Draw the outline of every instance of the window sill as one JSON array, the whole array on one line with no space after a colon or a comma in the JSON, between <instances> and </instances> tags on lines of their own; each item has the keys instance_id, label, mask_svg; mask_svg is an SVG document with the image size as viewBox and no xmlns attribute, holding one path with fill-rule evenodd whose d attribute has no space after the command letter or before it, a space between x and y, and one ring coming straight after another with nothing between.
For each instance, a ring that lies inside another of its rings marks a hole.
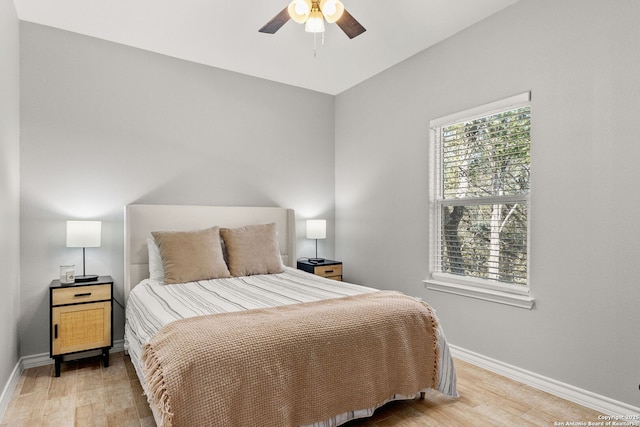
<instances>
[{"instance_id":1,"label":"window sill","mask_svg":"<svg viewBox=\"0 0 640 427\"><path fill-rule=\"evenodd\" d=\"M532 309L536 299L526 295L520 295L504 291L489 289L485 289L473 286L446 282L435 280L423 280L427 289L454 294L502 304L528 309Z\"/></svg>"}]
</instances>

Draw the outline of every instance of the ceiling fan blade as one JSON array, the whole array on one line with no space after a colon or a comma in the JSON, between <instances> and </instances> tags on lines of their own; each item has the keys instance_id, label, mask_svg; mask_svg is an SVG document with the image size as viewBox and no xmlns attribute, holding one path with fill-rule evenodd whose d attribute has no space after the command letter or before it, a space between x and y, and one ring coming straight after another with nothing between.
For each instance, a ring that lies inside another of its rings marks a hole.
<instances>
[{"instance_id":1,"label":"ceiling fan blade","mask_svg":"<svg viewBox=\"0 0 640 427\"><path fill-rule=\"evenodd\" d=\"M347 36L351 39L361 34L367 30L345 9L342 15L336 22L336 23L344 32Z\"/></svg>"},{"instance_id":2,"label":"ceiling fan blade","mask_svg":"<svg viewBox=\"0 0 640 427\"><path fill-rule=\"evenodd\" d=\"M286 7L268 22L261 28L260 27L259 32L273 34L279 30L290 18L288 11L288 7Z\"/></svg>"}]
</instances>

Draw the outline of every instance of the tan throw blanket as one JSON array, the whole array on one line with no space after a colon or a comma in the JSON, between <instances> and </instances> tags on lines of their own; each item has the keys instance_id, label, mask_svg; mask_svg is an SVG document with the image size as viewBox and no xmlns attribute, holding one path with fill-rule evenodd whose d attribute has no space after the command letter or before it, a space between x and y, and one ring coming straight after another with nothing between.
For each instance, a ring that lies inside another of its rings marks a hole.
<instances>
[{"instance_id":1,"label":"tan throw blanket","mask_svg":"<svg viewBox=\"0 0 640 427\"><path fill-rule=\"evenodd\" d=\"M436 386L438 368L437 319L428 305L398 292L382 291L372 293L308 303L190 318L172 322L161 329L143 349L143 370L150 400L162 413L164 427L220 426L298 426L324 420L348 411L376 407L395 394L412 394L422 389Z\"/></svg>"}]
</instances>

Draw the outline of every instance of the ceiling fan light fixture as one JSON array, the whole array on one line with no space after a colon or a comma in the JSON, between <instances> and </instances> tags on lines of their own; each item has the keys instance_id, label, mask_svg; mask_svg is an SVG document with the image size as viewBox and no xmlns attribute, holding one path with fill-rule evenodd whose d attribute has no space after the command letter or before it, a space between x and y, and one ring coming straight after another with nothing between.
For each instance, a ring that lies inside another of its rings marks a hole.
<instances>
[{"instance_id":1,"label":"ceiling fan light fixture","mask_svg":"<svg viewBox=\"0 0 640 427\"><path fill-rule=\"evenodd\" d=\"M340 0L320 0L320 8L327 22L331 23L335 23L342 15L344 11L344 6Z\"/></svg>"},{"instance_id":2,"label":"ceiling fan light fixture","mask_svg":"<svg viewBox=\"0 0 640 427\"><path fill-rule=\"evenodd\" d=\"M312 6L310 0L293 0L289 5L287 10L289 14L290 18L296 22L301 24L306 22L309 16Z\"/></svg>"},{"instance_id":3,"label":"ceiling fan light fixture","mask_svg":"<svg viewBox=\"0 0 640 427\"><path fill-rule=\"evenodd\" d=\"M307 20L305 24L305 31L312 33L319 33L325 31L324 23L324 19L322 13L317 9L312 9Z\"/></svg>"},{"instance_id":4,"label":"ceiling fan light fixture","mask_svg":"<svg viewBox=\"0 0 640 427\"><path fill-rule=\"evenodd\" d=\"M305 23L305 32L320 33L324 33L325 27L324 20L330 23L336 23L339 28L351 39L358 36L366 31L366 30L344 7L340 0L291 0L291 2L275 16L262 27L258 31L262 33L270 34L274 34L287 22L291 19L300 24Z\"/></svg>"}]
</instances>

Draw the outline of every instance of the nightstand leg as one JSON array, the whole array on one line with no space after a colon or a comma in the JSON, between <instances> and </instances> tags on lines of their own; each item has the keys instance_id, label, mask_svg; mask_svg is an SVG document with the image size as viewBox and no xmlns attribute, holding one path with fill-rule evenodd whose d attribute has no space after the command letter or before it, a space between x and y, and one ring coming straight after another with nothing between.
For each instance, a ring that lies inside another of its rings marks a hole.
<instances>
[{"instance_id":1,"label":"nightstand leg","mask_svg":"<svg viewBox=\"0 0 640 427\"><path fill-rule=\"evenodd\" d=\"M60 377L62 357L56 357L54 358L55 364L55 377Z\"/></svg>"},{"instance_id":2,"label":"nightstand leg","mask_svg":"<svg viewBox=\"0 0 640 427\"><path fill-rule=\"evenodd\" d=\"M108 348L104 348L102 349L103 357L103 363L105 368L109 367L109 350Z\"/></svg>"}]
</instances>

